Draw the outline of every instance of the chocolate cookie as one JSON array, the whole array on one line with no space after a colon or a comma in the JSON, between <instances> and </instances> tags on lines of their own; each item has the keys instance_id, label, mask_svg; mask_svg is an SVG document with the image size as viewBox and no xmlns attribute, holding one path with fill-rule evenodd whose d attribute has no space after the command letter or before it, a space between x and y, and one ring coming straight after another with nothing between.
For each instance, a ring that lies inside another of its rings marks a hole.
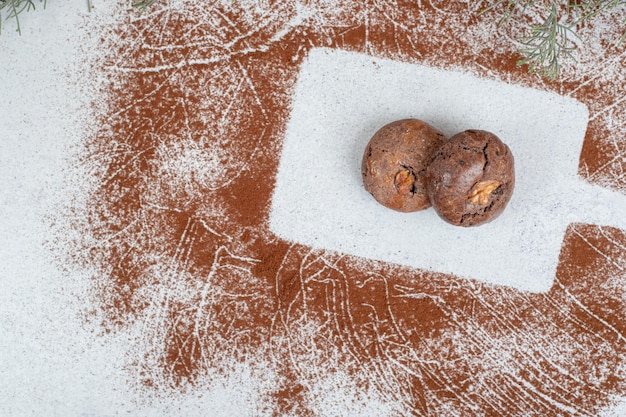
<instances>
[{"instance_id":1,"label":"chocolate cookie","mask_svg":"<svg viewBox=\"0 0 626 417\"><path fill-rule=\"evenodd\" d=\"M514 158L509 148L494 134L479 130L467 130L453 136L437 150L426 172L427 192L433 207L441 218L452 224L462 226L475 226L492 221L504 210L512 195L515 180L514 171Z\"/></svg>"},{"instance_id":2,"label":"chocolate cookie","mask_svg":"<svg viewBox=\"0 0 626 417\"><path fill-rule=\"evenodd\" d=\"M362 176L365 189L380 203L389 208L403 212L411 212L421 210L430 207L430 203L425 186L425 171L432 159L433 154L445 140L445 136L438 130L423 121L415 119L404 119L387 124L375 133L366 147L362 161Z\"/></svg>"}]
</instances>

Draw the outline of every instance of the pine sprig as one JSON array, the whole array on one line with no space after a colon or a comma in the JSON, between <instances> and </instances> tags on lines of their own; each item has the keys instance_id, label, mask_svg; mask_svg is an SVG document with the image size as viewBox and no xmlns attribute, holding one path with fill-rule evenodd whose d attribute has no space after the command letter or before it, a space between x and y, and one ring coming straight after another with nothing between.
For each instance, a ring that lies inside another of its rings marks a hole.
<instances>
[{"instance_id":1,"label":"pine sprig","mask_svg":"<svg viewBox=\"0 0 626 417\"><path fill-rule=\"evenodd\" d=\"M553 81L558 77L560 68L560 59L567 59L575 60L573 53L577 46L572 42L572 38L578 37L572 25L560 23L558 9L554 2L544 22L538 25L531 26L529 35L521 37L519 40L522 46L518 52L524 57L518 61L518 65L529 65L529 73L539 74Z\"/></svg>"},{"instance_id":2,"label":"pine sprig","mask_svg":"<svg viewBox=\"0 0 626 417\"><path fill-rule=\"evenodd\" d=\"M25 12L36 10L36 4L37 0L0 0L0 33L1 35L3 22L12 19L16 22L16 31L21 34L20 16ZM131 0L132 7L139 8L142 12L157 1L155 0ZM92 4L91 0L86 0L87 5L87 9L90 13L92 9ZM38 0L38 4L42 4L45 9L47 0Z\"/></svg>"},{"instance_id":3,"label":"pine sprig","mask_svg":"<svg viewBox=\"0 0 626 417\"><path fill-rule=\"evenodd\" d=\"M143 11L155 2L157 0L132 0L132 6L137 8Z\"/></svg>"},{"instance_id":4,"label":"pine sprig","mask_svg":"<svg viewBox=\"0 0 626 417\"><path fill-rule=\"evenodd\" d=\"M527 27L528 34L518 37L519 46L518 53L523 57L518 61L518 65L528 65L530 73L540 74L553 82L558 77L563 60L575 60L576 44L573 40L578 40L577 28L596 17L626 4L626 0L516 0L498 0L480 13L501 9L500 26L512 20L521 21L522 25ZM626 34L616 41L620 46ZM535 18L536 14L543 15L543 20ZM528 25L528 18L535 22Z\"/></svg>"},{"instance_id":5,"label":"pine sprig","mask_svg":"<svg viewBox=\"0 0 626 417\"><path fill-rule=\"evenodd\" d=\"M2 29L2 22L5 20L14 19L16 23L17 27L16 31L21 34L21 29L19 17L22 13L36 9L36 6L33 0L0 0L0 32ZM39 3L43 3L44 9L46 5L46 0L39 0ZM5 12L7 16L3 16L3 12Z\"/></svg>"},{"instance_id":6,"label":"pine sprig","mask_svg":"<svg viewBox=\"0 0 626 417\"><path fill-rule=\"evenodd\" d=\"M593 1L581 2L577 0L573 0L570 7L577 9L581 12L579 19L581 21L585 20L589 20L594 17L602 13L606 12L622 5L626 4L625 0L597 0Z\"/></svg>"}]
</instances>

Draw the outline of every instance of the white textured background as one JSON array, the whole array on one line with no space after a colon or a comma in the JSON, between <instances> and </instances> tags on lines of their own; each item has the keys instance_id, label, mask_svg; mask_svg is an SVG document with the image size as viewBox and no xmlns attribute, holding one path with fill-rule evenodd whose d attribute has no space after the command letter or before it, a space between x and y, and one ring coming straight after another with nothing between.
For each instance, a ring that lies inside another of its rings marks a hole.
<instances>
[{"instance_id":1,"label":"white textured background","mask_svg":"<svg viewBox=\"0 0 626 417\"><path fill-rule=\"evenodd\" d=\"M88 299L89 282L86 277L64 272L46 245L54 237L50 224L72 189L66 182L68 161L74 145L79 144L87 122L83 109L88 98L81 95L81 79L72 72L81 59L80 49L88 40L80 23L107 11L97 1L90 15L85 0L67 0L63 2L49 1L46 9L22 15L22 36L16 34L14 22L4 22L0 42L0 186L0 416L215 415L249 415L236 396L243 390L237 378L212 391L173 398L162 398L160 402L143 405L128 387L123 367L128 334L102 335L96 324L84 324L84 313L89 310ZM619 409L606 415L625 415Z\"/></svg>"},{"instance_id":2,"label":"white textured background","mask_svg":"<svg viewBox=\"0 0 626 417\"><path fill-rule=\"evenodd\" d=\"M40 6L35 11L21 16L21 36L17 33L14 21L4 21L0 42L0 202L0 416L100 416L115 415L125 408L122 385L124 376L119 365L124 350L112 338L99 338L83 324L82 314L84 310L88 281L82 277L65 274L55 261L46 243L52 239L51 219L65 198L71 198L65 191L64 174L71 146L81 141L81 118L80 83L69 74L79 58L79 46L84 39L79 27L87 13L86 1L73 0L64 2L49 1L45 10Z\"/></svg>"}]
</instances>

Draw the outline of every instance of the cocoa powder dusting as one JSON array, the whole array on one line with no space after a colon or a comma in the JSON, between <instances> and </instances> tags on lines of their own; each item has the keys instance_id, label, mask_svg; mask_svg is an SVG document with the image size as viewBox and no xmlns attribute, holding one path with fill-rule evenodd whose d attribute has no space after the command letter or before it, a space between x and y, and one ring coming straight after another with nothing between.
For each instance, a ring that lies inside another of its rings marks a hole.
<instances>
[{"instance_id":1,"label":"cocoa powder dusting","mask_svg":"<svg viewBox=\"0 0 626 417\"><path fill-rule=\"evenodd\" d=\"M229 360L260 365L275 379L262 404L274 415L322 415L326 389L340 389L355 402L381 401L392 415L570 416L593 415L626 391L625 265L626 237L622 231L589 225L571 224L565 237L555 284L547 294L538 294L321 251L283 241L272 235L268 227L270 202L299 65L313 47L332 47L444 68L463 68L476 74L572 96L588 105L591 117L578 173L594 182L622 190L626 188L623 133L626 103L610 92L624 91L626 79L610 48L595 64L565 73L563 81L548 84L514 65L517 58L497 43L496 18L490 12L479 18L457 2L379 2L330 6L327 2L275 2L249 7L235 3L203 5L181 0L175 8L166 1L152 8L149 18L134 17L106 35L110 48L104 70L110 79L105 94L109 110L97 120L102 129L86 143L84 163L95 168L98 184L85 211L90 227L84 233L102 244L91 248L85 261L100 271L94 281L106 329L142 325L131 371L142 389L158 390L187 386L227 368ZM481 11L485 3L470 6Z\"/></svg>"}]
</instances>

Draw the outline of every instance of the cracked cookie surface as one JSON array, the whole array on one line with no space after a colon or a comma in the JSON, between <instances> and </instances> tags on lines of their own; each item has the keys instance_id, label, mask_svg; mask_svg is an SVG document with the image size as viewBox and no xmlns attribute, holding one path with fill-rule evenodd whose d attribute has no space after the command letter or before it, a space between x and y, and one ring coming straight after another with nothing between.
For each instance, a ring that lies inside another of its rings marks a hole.
<instances>
[{"instance_id":1,"label":"cracked cookie surface","mask_svg":"<svg viewBox=\"0 0 626 417\"><path fill-rule=\"evenodd\" d=\"M489 132L480 130L467 130L453 136L437 150L426 172L427 192L433 207L441 218L452 224L460 226L475 226L492 221L502 213L511 198L515 184L514 159L510 149L495 135Z\"/></svg>"}]
</instances>

